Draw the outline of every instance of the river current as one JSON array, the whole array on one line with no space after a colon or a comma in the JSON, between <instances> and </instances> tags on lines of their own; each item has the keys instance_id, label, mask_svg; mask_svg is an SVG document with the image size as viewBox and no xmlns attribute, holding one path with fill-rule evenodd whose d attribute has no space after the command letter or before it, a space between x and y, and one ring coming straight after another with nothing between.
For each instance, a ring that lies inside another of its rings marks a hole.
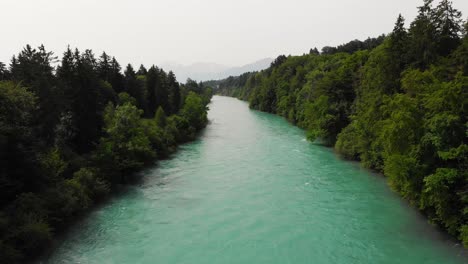
<instances>
[{"instance_id":1,"label":"river current","mask_svg":"<svg viewBox=\"0 0 468 264\"><path fill-rule=\"evenodd\" d=\"M356 163L343 160L330 149L306 141L304 132L277 116L250 110L247 103L232 98L215 96L209 106L210 123L198 140L180 147L171 159L158 162L157 166L143 171L141 183L126 187L124 191L80 220L69 230L53 253L39 263L121 263L162 264L183 263L191 264L206 263L266 263L270 264L305 263L390 263L412 263L443 264L468 262L464 248L438 231L387 186L383 177L370 172Z\"/></svg>"}]
</instances>

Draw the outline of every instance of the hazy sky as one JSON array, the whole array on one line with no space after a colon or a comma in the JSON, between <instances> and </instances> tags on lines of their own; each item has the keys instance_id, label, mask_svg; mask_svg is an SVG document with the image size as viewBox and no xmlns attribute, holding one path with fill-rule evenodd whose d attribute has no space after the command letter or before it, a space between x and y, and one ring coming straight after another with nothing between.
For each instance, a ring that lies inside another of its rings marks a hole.
<instances>
[{"instance_id":1,"label":"hazy sky","mask_svg":"<svg viewBox=\"0 0 468 264\"><path fill-rule=\"evenodd\" d=\"M364 39L368 37L390 32L398 14L402 13L408 22L413 19L422 0L236 0L53 0L0 0L1 39L0 44L0 61L9 61L12 55L18 53L27 43L36 46L42 43L49 50L61 55L68 44L81 50L91 47L97 55L104 50L115 57L123 64L130 62L135 65L142 63L146 65L173 62L188 64L196 62L213 62L229 65L242 65L266 57L275 57L280 54L301 54L307 52L311 47L342 44L353 39ZM464 19L468 14L468 0L454 0L454 6L464 13Z\"/></svg>"}]
</instances>

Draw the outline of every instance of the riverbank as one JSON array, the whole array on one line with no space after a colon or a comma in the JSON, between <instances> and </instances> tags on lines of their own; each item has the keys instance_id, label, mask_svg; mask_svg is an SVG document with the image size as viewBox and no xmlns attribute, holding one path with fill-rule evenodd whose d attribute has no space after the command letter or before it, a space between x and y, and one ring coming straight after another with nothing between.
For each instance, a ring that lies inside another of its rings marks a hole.
<instances>
[{"instance_id":1,"label":"riverbank","mask_svg":"<svg viewBox=\"0 0 468 264\"><path fill-rule=\"evenodd\" d=\"M218 87L217 93L248 100L251 108L279 115L307 131L307 137L313 141L318 139L326 145L333 147L348 159L359 160L364 167L383 173L386 177L390 187L427 216L429 221L437 225L468 247L468 191L468 144L466 135L467 111L466 107L468 82L467 67L461 60L468 47L468 38L458 39L456 45L424 66L419 65L421 57L408 58L401 45L411 45L416 39L407 38L397 39L406 34L415 38L402 26L403 18L399 17L393 33L385 37L369 39L364 42L354 41L334 48L299 56L278 56L268 69L209 83ZM434 21L424 21L436 27ZM362 49L357 43L366 43ZM436 34L435 30L429 34Z\"/></svg>"},{"instance_id":2,"label":"riverbank","mask_svg":"<svg viewBox=\"0 0 468 264\"><path fill-rule=\"evenodd\" d=\"M463 248L449 240L430 225L388 188L382 177L376 177L356 164L343 161L330 149L307 142L305 132L274 115L251 110L246 103L232 98L214 96L208 114L210 123L197 140L181 146L179 152L171 159L161 161L156 168L144 170L142 181L136 186L128 186L125 192L91 214L76 225L56 251L41 263L132 263L151 264L156 259L162 263L256 263L260 264L307 263L398 263L458 264L465 263Z\"/></svg>"},{"instance_id":3,"label":"riverbank","mask_svg":"<svg viewBox=\"0 0 468 264\"><path fill-rule=\"evenodd\" d=\"M60 64L52 66L50 61L57 59L42 46L35 49L28 45L17 55L13 57L10 67L2 70L5 74L0 82L0 257L4 263L23 263L40 255L49 248L57 234L68 228L78 218L111 195L119 186L129 183L135 173L172 153L179 144L195 139L197 133L207 125L207 106L212 95L210 89L192 81L185 84L178 83L174 74L152 66L147 70L142 64L137 73L129 63L123 73L116 59L104 53L97 60L89 49L82 53L77 48L73 53L69 46L64 54Z\"/></svg>"}]
</instances>

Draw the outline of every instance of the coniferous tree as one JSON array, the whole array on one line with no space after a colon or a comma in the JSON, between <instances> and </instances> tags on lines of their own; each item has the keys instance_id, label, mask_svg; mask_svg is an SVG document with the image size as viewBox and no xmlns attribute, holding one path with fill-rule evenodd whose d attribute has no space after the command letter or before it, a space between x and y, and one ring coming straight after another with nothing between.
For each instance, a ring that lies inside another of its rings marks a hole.
<instances>
[{"instance_id":1,"label":"coniferous tree","mask_svg":"<svg viewBox=\"0 0 468 264\"><path fill-rule=\"evenodd\" d=\"M137 75L146 75L148 72L149 71L145 68L143 64L141 64L138 71L137 70Z\"/></svg>"},{"instance_id":2,"label":"coniferous tree","mask_svg":"<svg viewBox=\"0 0 468 264\"><path fill-rule=\"evenodd\" d=\"M74 76L76 68L76 60L75 62L76 57L74 56L73 52L70 47L71 46L68 46L62 57L61 64L58 66L57 71L57 76L61 81L67 83L65 84L71 85Z\"/></svg>"},{"instance_id":3,"label":"coniferous tree","mask_svg":"<svg viewBox=\"0 0 468 264\"><path fill-rule=\"evenodd\" d=\"M174 75L167 76L165 72L155 67L145 76L137 76L132 66L128 64L124 76L116 59L105 54L97 61L90 49L82 52L68 48L64 53L60 64L54 71L53 62L55 57L42 46L36 49L28 45L11 60L11 74L4 64L0 64L0 227L0 259L6 263L23 263L38 254L49 245L53 237L53 230L58 230L110 191L114 184L125 183L125 178L157 157L164 157L172 152L177 144L193 138L197 130L202 128L197 120L197 115L206 116L206 105L209 99L199 94L201 112L185 111L185 115L179 114L166 118L164 107L171 110L172 104L167 95L169 85L179 88ZM144 80L148 80L147 86L152 99L152 113L158 108L158 114L141 121L142 110L135 107L138 103L146 109ZM124 92L116 94L116 90L131 92L137 99ZM12 77L11 81L3 80Z\"/></svg>"},{"instance_id":4,"label":"coniferous tree","mask_svg":"<svg viewBox=\"0 0 468 264\"><path fill-rule=\"evenodd\" d=\"M76 92L73 88L74 83L77 72L76 71L77 63L76 58L73 53L69 46L68 46L62 57L61 63L57 69L57 77L59 81L62 88L62 92L64 93L64 106L66 110L71 110L69 108L74 97Z\"/></svg>"},{"instance_id":5,"label":"coniferous tree","mask_svg":"<svg viewBox=\"0 0 468 264\"><path fill-rule=\"evenodd\" d=\"M28 45L18 54L17 58L13 57L11 64L11 71L13 80L22 82L32 90L39 99L38 105L39 109L36 113L37 128L42 137L46 142L50 142L53 138L53 128L57 121L59 116L56 102L58 101L57 94L58 96L55 79L53 75L53 68L50 64L56 59L51 52L46 51L43 45L39 46L37 50Z\"/></svg>"},{"instance_id":6,"label":"coniferous tree","mask_svg":"<svg viewBox=\"0 0 468 264\"><path fill-rule=\"evenodd\" d=\"M404 26L405 20L401 14L398 17L393 30L389 37L388 51L389 55L389 70L388 74L392 75L388 79L394 79L393 87L391 88L398 92L400 88L400 75L407 63L408 36L408 34Z\"/></svg>"},{"instance_id":7,"label":"coniferous tree","mask_svg":"<svg viewBox=\"0 0 468 264\"><path fill-rule=\"evenodd\" d=\"M145 109L145 102L143 86L142 86L140 81L137 79L137 75L133 68L131 64L128 64L124 73L126 91L127 91L129 95L136 99L137 103L137 107L141 109Z\"/></svg>"},{"instance_id":8,"label":"coniferous tree","mask_svg":"<svg viewBox=\"0 0 468 264\"><path fill-rule=\"evenodd\" d=\"M8 79L9 72L6 66L3 62L0 62L0 81Z\"/></svg>"},{"instance_id":9,"label":"coniferous tree","mask_svg":"<svg viewBox=\"0 0 468 264\"><path fill-rule=\"evenodd\" d=\"M176 114L180 109L181 105L181 101L180 86L176 79L175 75L171 70L168 75L168 86L170 94L169 97L171 108L171 112L172 114Z\"/></svg>"},{"instance_id":10,"label":"coniferous tree","mask_svg":"<svg viewBox=\"0 0 468 264\"><path fill-rule=\"evenodd\" d=\"M62 147L70 147L73 145L72 141L76 134L76 129L74 121L75 116L74 101L77 97L78 93L77 77L77 63L75 55L69 46L68 46L62 57L61 63L57 68L56 74L62 96L60 103L61 107L60 119L55 128L55 142Z\"/></svg>"},{"instance_id":11,"label":"coniferous tree","mask_svg":"<svg viewBox=\"0 0 468 264\"><path fill-rule=\"evenodd\" d=\"M146 100L147 104L145 114L148 117L153 117L155 113L157 107L156 88L156 87L159 83L159 69L153 65L148 71L146 75L146 80L145 84L146 92Z\"/></svg>"},{"instance_id":12,"label":"coniferous tree","mask_svg":"<svg viewBox=\"0 0 468 264\"><path fill-rule=\"evenodd\" d=\"M18 63L17 59L15 55L13 55L11 60L10 61L9 70L10 74L10 78L13 79L13 76L17 76L19 74L16 72L18 69Z\"/></svg>"},{"instance_id":13,"label":"coniferous tree","mask_svg":"<svg viewBox=\"0 0 468 264\"><path fill-rule=\"evenodd\" d=\"M158 77L159 82L157 84L155 88L156 103L156 107L157 107L161 106L164 110L167 113L171 113L169 98L168 83L168 79L167 75L164 71L163 69L159 69L159 79Z\"/></svg>"},{"instance_id":14,"label":"coniferous tree","mask_svg":"<svg viewBox=\"0 0 468 264\"><path fill-rule=\"evenodd\" d=\"M453 63L457 65L459 65L459 69L466 77L468 74L468 21L465 22L464 31L464 36L461 42L461 44L453 54L452 56L453 58Z\"/></svg>"},{"instance_id":15,"label":"coniferous tree","mask_svg":"<svg viewBox=\"0 0 468 264\"><path fill-rule=\"evenodd\" d=\"M98 62L97 67L98 77L103 80L107 82L110 82L111 68L111 60L110 56L108 56L106 52L103 52L100 57Z\"/></svg>"},{"instance_id":16,"label":"coniferous tree","mask_svg":"<svg viewBox=\"0 0 468 264\"><path fill-rule=\"evenodd\" d=\"M405 21L404 17L400 14L398 17L393 30L389 37L390 43L390 50L392 54L392 55L397 56L401 64L400 67L404 66L404 56L406 52L408 34L405 28Z\"/></svg>"},{"instance_id":17,"label":"coniferous tree","mask_svg":"<svg viewBox=\"0 0 468 264\"><path fill-rule=\"evenodd\" d=\"M312 49L310 49L309 54L320 55L320 53L316 47Z\"/></svg>"},{"instance_id":18,"label":"coniferous tree","mask_svg":"<svg viewBox=\"0 0 468 264\"><path fill-rule=\"evenodd\" d=\"M100 102L101 97L99 93L100 89L99 80L97 74L95 73L96 65L96 61L91 50L87 50L81 54L76 48L74 55L74 59L76 62L76 79L72 80L73 88L76 92L72 106L73 107L74 121L77 132L73 140L74 145L78 153L84 153L90 151L99 137L102 125L102 119L100 115L104 107L103 102Z\"/></svg>"},{"instance_id":19,"label":"coniferous tree","mask_svg":"<svg viewBox=\"0 0 468 264\"><path fill-rule=\"evenodd\" d=\"M188 78L185 84L185 87L188 91L199 92L199 86L197 82L189 78Z\"/></svg>"},{"instance_id":20,"label":"coniferous tree","mask_svg":"<svg viewBox=\"0 0 468 264\"><path fill-rule=\"evenodd\" d=\"M437 48L439 55L444 56L448 55L452 51L460 44L461 34L463 30L463 21L461 18L462 15L461 12L454 8L451 1L447 0L442 0L439 4L434 11L434 16L437 38Z\"/></svg>"},{"instance_id":21,"label":"coniferous tree","mask_svg":"<svg viewBox=\"0 0 468 264\"><path fill-rule=\"evenodd\" d=\"M418 8L418 15L415 20L410 24L409 33L410 40L408 48L408 52L411 63L416 67L424 69L426 68L437 59L436 29L434 22L434 11L432 7L433 0L424 0L424 4Z\"/></svg>"},{"instance_id":22,"label":"coniferous tree","mask_svg":"<svg viewBox=\"0 0 468 264\"><path fill-rule=\"evenodd\" d=\"M129 92L125 90L125 88L124 77L121 72L121 67L117 60L113 56L110 63L110 72L109 81L116 93L125 92Z\"/></svg>"}]
</instances>

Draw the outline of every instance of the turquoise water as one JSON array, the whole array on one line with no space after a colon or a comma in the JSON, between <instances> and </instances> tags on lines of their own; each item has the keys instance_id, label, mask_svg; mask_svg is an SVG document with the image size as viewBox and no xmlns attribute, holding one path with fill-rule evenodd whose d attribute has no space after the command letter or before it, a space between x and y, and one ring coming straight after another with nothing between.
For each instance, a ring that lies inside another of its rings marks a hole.
<instances>
[{"instance_id":1,"label":"turquoise water","mask_svg":"<svg viewBox=\"0 0 468 264\"><path fill-rule=\"evenodd\" d=\"M51 256L41 263L267 263L345 263L467 263L466 252L457 244L438 232L388 188L383 178L359 167L359 164L342 160L330 149L306 142L304 132L276 116L249 110L247 104L236 99L216 96L210 106L209 118L211 122L198 141L182 146L172 159L159 162L158 166L144 172L143 182L136 186L130 186L121 194L93 212L74 226Z\"/></svg>"}]
</instances>

